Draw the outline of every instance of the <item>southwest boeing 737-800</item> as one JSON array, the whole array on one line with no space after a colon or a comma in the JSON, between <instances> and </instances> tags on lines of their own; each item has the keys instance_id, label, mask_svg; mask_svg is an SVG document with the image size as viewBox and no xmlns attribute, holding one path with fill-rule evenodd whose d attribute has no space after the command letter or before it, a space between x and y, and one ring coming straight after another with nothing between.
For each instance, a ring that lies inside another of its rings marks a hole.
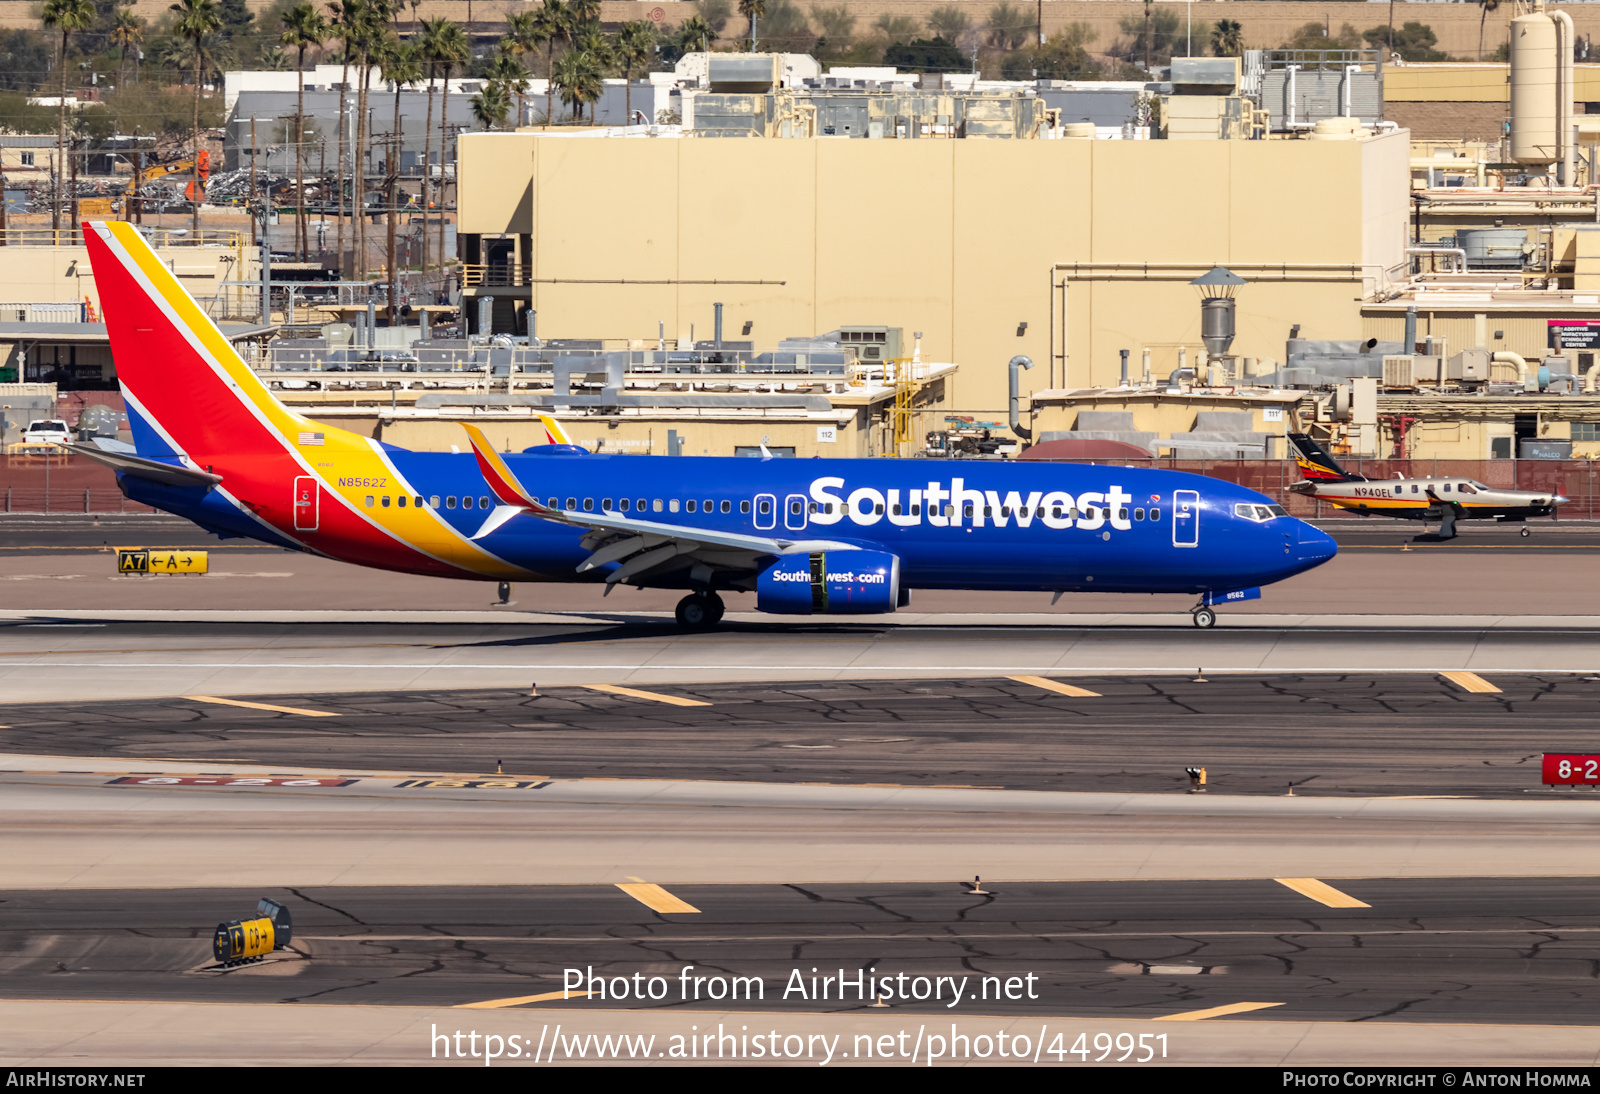
<instances>
[{"instance_id":1,"label":"southwest boeing 737-800","mask_svg":"<svg viewBox=\"0 0 1600 1094\"><path fill-rule=\"evenodd\" d=\"M716 625L724 591L752 592L759 611L793 615L886 613L907 605L912 588L1196 594L1195 623L1210 627L1216 604L1256 598L1260 587L1304 571L1334 556L1334 541L1257 493L1222 481L1178 472L1105 466L869 459L650 458L591 454L567 442L551 418L544 420L552 442L516 454L496 452L476 426L464 425L472 453L415 452L313 422L279 403L129 223L90 222L85 233L134 440L131 451L71 446L113 466L127 497L192 520L220 537L244 537L385 570L488 581L583 582L686 590L676 618L688 629Z\"/></svg>"}]
</instances>

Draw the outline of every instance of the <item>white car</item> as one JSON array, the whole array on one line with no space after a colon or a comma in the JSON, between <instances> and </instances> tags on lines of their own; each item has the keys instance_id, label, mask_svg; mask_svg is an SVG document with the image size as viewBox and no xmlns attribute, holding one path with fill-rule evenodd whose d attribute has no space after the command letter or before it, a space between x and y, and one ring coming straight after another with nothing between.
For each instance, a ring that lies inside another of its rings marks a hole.
<instances>
[{"instance_id":1,"label":"white car","mask_svg":"<svg viewBox=\"0 0 1600 1094\"><path fill-rule=\"evenodd\" d=\"M31 445L67 442L73 437L66 421L59 419L41 419L29 423L24 429L22 443Z\"/></svg>"}]
</instances>

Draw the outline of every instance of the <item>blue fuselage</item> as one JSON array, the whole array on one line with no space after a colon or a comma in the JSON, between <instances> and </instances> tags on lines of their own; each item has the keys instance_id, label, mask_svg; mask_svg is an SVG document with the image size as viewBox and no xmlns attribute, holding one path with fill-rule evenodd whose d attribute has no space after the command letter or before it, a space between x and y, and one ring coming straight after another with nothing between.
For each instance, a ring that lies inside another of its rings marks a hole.
<instances>
[{"instance_id":1,"label":"blue fuselage","mask_svg":"<svg viewBox=\"0 0 1600 1094\"><path fill-rule=\"evenodd\" d=\"M1269 497L1230 483L1180 472L1112 466L1018 462L839 459L649 458L533 451L505 457L529 493L554 508L797 543L821 541L896 554L904 588L1214 593L1275 583L1330 559L1337 550L1330 536L1277 508ZM356 503L380 519L389 508L425 506L464 540L478 536L496 502L472 454L417 453L383 446L396 479L365 487ZM603 581L615 564L575 573L594 547L583 528L521 513L475 542L518 570L523 580ZM195 520L214 531L303 548L292 535L277 534L219 493L124 478L129 496ZM640 584L687 588L691 577L675 570Z\"/></svg>"}]
</instances>

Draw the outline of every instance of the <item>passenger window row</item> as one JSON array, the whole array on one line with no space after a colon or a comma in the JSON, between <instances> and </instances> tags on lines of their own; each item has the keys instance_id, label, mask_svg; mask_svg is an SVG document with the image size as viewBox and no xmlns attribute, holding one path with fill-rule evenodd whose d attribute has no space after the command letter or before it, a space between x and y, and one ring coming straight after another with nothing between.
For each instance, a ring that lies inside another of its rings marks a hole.
<instances>
[{"instance_id":1,"label":"passenger window row","mask_svg":"<svg viewBox=\"0 0 1600 1094\"><path fill-rule=\"evenodd\" d=\"M716 501L712 499L690 499L682 503L679 499L655 499L603 498L598 500L601 512L677 512L682 508L689 512L719 513L728 514L733 511L731 500ZM582 498L566 497L564 506L560 497L548 497L547 504L550 508L589 512L596 512L596 499L589 497ZM748 500L739 502L739 511L745 515L751 512L751 504Z\"/></svg>"},{"instance_id":2,"label":"passenger window row","mask_svg":"<svg viewBox=\"0 0 1600 1094\"><path fill-rule=\"evenodd\" d=\"M366 508L408 507L440 509L490 509L495 506L489 496L416 496L366 495ZM602 512L679 512L680 499L603 498L598 500ZM733 510L731 500L689 499L680 504L685 511L730 514ZM588 512L596 512L596 499L571 497L563 498L551 496L545 500L549 508ZM1013 509L1002 505L999 517L1007 520L1014 514L1024 520L1045 515L1045 507ZM907 506L896 503L892 508L893 515L922 516L923 507L920 503ZM1052 507L1050 518L1076 520L1081 515L1077 508ZM863 515L884 515L884 504L863 501L858 511ZM1102 510L1090 505L1081 514L1090 520L1111 516L1110 508ZM834 504L810 502L810 514L833 514ZM1271 519L1244 512L1252 507L1241 504L1235 507L1236 515L1259 520ZM740 514L750 515L752 506L748 499L738 502ZM942 506L945 517L955 517L956 506L948 504ZM1132 520L1145 520L1145 509L1132 510ZM964 505L964 518L973 519L975 506ZM762 500L759 511L763 516L770 512L769 502ZM1272 509L1274 515L1285 515L1281 506L1264 507L1260 510ZM802 511L801 502L791 504L791 512L798 516ZM984 505L983 517L993 518L993 506ZM1119 519L1128 520L1131 512L1125 508L1118 511ZM1160 520L1160 509L1151 509L1150 520ZM937 507L929 506L930 514Z\"/></svg>"},{"instance_id":3,"label":"passenger window row","mask_svg":"<svg viewBox=\"0 0 1600 1094\"><path fill-rule=\"evenodd\" d=\"M402 495L395 497L388 495L366 495L365 500L365 508L389 507L405 508L409 505L419 508L441 508L454 509L458 506L458 498L452 495L443 497L434 495L425 500L422 496L413 497ZM475 508L486 510L493 508L493 504L489 496L481 496L475 499L470 496L464 496L459 499L460 508L467 509Z\"/></svg>"}]
</instances>

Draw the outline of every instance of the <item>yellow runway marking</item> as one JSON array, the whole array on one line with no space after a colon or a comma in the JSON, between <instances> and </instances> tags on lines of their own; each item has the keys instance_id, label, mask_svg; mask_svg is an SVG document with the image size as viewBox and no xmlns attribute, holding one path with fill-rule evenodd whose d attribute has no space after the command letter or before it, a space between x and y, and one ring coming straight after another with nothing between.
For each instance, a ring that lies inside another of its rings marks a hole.
<instances>
[{"instance_id":1,"label":"yellow runway marking","mask_svg":"<svg viewBox=\"0 0 1600 1094\"><path fill-rule=\"evenodd\" d=\"M1037 676L1011 676L1007 679L1072 697L1100 697L1100 693L1081 688L1045 677Z\"/></svg>"},{"instance_id":2,"label":"yellow runway marking","mask_svg":"<svg viewBox=\"0 0 1600 1094\"><path fill-rule=\"evenodd\" d=\"M617 883L617 887L627 894L655 911L663 913L700 913L699 909L685 902L656 884L643 882L642 879L630 877L630 884Z\"/></svg>"},{"instance_id":3,"label":"yellow runway marking","mask_svg":"<svg viewBox=\"0 0 1600 1094\"><path fill-rule=\"evenodd\" d=\"M569 998L587 997L590 993L586 991L557 991L521 997L514 997L457 1005L452 1009L498 1009L532 1003L544 1002Z\"/></svg>"},{"instance_id":4,"label":"yellow runway marking","mask_svg":"<svg viewBox=\"0 0 1600 1094\"><path fill-rule=\"evenodd\" d=\"M692 707L713 705L707 702L614 685L604 684L588 684L583 686L592 690L680 706Z\"/></svg>"},{"instance_id":5,"label":"yellow runway marking","mask_svg":"<svg viewBox=\"0 0 1600 1094\"><path fill-rule=\"evenodd\" d=\"M1467 692L1478 693L1500 693L1502 690L1475 673L1464 671L1441 672L1444 678L1457 685Z\"/></svg>"},{"instance_id":6,"label":"yellow runway marking","mask_svg":"<svg viewBox=\"0 0 1600 1094\"><path fill-rule=\"evenodd\" d=\"M1366 908L1371 906L1315 878L1275 878L1278 883L1310 899L1331 907L1354 908Z\"/></svg>"},{"instance_id":7,"label":"yellow runway marking","mask_svg":"<svg viewBox=\"0 0 1600 1094\"><path fill-rule=\"evenodd\" d=\"M192 701L232 706L313 717L328 717L339 716L338 712L329 712L236 700L224 698L198 695L182 696L182 698Z\"/></svg>"},{"instance_id":8,"label":"yellow runway marking","mask_svg":"<svg viewBox=\"0 0 1600 1094\"><path fill-rule=\"evenodd\" d=\"M1154 1021L1194 1021L1259 1010L1284 1005L1280 1002L1240 1002L1211 1008L1157 1017Z\"/></svg>"}]
</instances>

